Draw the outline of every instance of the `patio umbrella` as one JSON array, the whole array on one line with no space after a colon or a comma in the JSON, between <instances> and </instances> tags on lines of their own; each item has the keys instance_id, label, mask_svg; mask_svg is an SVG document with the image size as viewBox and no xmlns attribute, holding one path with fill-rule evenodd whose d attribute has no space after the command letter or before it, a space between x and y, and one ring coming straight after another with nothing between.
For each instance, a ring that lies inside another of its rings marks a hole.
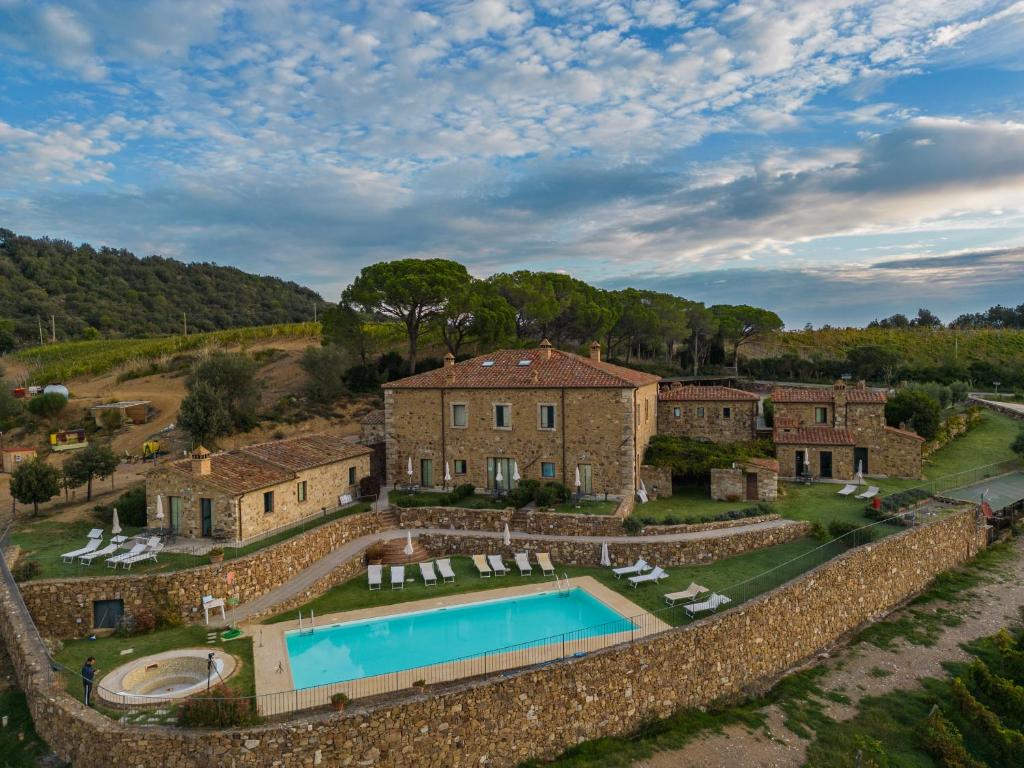
<instances>
[{"instance_id":1,"label":"patio umbrella","mask_svg":"<svg viewBox=\"0 0 1024 768\"><path fill-rule=\"evenodd\" d=\"M407 475L411 478L413 474L413 466L412 457L410 456L407 463Z\"/></svg>"},{"instance_id":2,"label":"patio umbrella","mask_svg":"<svg viewBox=\"0 0 1024 768\"><path fill-rule=\"evenodd\" d=\"M601 549L600 565L607 567L611 565L608 542L603 542Z\"/></svg>"},{"instance_id":3,"label":"patio umbrella","mask_svg":"<svg viewBox=\"0 0 1024 768\"><path fill-rule=\"evenodd\" d=\"M156 509L155 516L158 521L162 521L164 517L163 508L162 497L158 494L156 498Z\"/></svg>"},{"instance_id":4,"label":"patio umbrella","mask_svg":"<svg viewBox=\"0 0 1024 768\"><path fill-rule=\"evenodd\" d=\"M452 477L450 471L449 462L445 461L445 472L444 479L446 484L451 483Z\"/></svg>"},{"instance_id":5,"label":"patio umbrella","mask_svg":"<svg viewBox=\"0 0 1024 768\"><path fill-rule=\"evenodd\" d=\"M506 546L510 546L511 542L511 538L510 531L508 524L506 523L504 528L504 532L503 541Z\"/></svg>"},{"instance_id":6,"label":"patio umbrella","mask_svg":"<svg viewBox=\"0 0 1024 768\"><path fill-rule=\"evenodd\" d=\"M119 519L117 509L116 507L113 508L112 523L112 527L111 531L112 535L116 535L121 533L121 527L119 523Z\"/></svg>"},{"instance_id":7,"label":"patio umbrella","mask_svg":"<svg viewBox=\"0 0 1024 768\"><path fill-rule=\"evenodd\" d=\"M403 550L404 554L411 556L414 552L411 534L411 532L407 532L407 542Z\"/></svg>"},{"instance_id":8,"label":"patio umbrella","mask_svg":"<svg viewBox=\"0 0 1024 768\"><path fill-rule=\"evenodd\" d=\"M580 474L579 465L577 465L575 471L575 487L578 489L581 485L581 479Z\"/></svg>"},{"instance_id":9,"label":"patio umbrella","mask_svg":"<svg viewBox=\"0 0 1024 768\"><path fill-rule=\"evenodd\" d=\"M863 471L863 461L859 460L857 467L857 471L854 479L858 485L864 484Z\"/></svg>"},{"instance_id":10,"label":"patio umbrella","mask_svg":"<svg viewBox=\"0 0 1024 768\"><path fill-rule=\"evenodd\" d=\"M500 487L500 485L504 478L501 471L501 463L496 463L495 481L496 485Z\"/></svg>"},{"instance_id":11,"label":"patio umbrella","mask_svg":"<svg viewBox=\"0 0 1024 768\"><path fill-rule=\"evenodd\" d=\"M639 489L646 494L647 492L647 488L646 490L645 484L642 478L640 478L639 485Z\"/></svg>"},{"instance_id":12,"label":"patio umbrella","mask_svg":"<svg viewBox=\"0 0 1024 768\"><path fill-rule=\"evenodd\" d=\"M512 481L517 482L521 479L521 477L518 469L518 465L516 461L514 461L513 466Z\"/></svg>"}]
</instances>

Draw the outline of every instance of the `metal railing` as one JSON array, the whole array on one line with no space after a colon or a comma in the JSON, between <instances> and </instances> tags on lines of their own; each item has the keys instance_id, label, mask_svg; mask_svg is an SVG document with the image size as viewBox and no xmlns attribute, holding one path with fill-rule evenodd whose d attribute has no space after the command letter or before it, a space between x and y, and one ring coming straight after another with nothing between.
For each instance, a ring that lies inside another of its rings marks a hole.
<instances>
[{"instance_id":1,"label":"metal railing","mask_svg":"<svg viewBox=\"0 0 1024 768\"><path fill-rule=\"evenodd\" d=\"M387 695L408 695L425 686L539 667L588 654L613 645L628 644L669 631L709 615L709 611L695 611L693 607L710 597L705 593L692 601L563 633L538 638L428 665L368 677L261 695L237 696L213 682L209 691L198 694L207 707L223 710L225 716L233 716L239 710L261 718L283 717L302 710L328 706L333 695L341 693L351 700ZM860 527L751 577L711 592L729 598L719 611L733 608L774 589L816 568L850 550L878 540L892 531L895 525L913 525L922 522L917 516L898 515ZM181 711L182 699L126 694L97 688L97 704L111 716L130 723L141 716L140 722L151 724L149 717L155 710L172 719ZM78 672L58 666L69 692L75 693L82 687ZM321 632L330 625L316 629Z\"/></svg>"},{"instance_id":2,"label":"metal railing","mask_svg":"<svg viewBox=\"0 0 1024 768\"><path fill-rule=\"evenodd\" d=\"M995 476L1024 469L1024 464L1017 458L981 466L942 476L918 485L897 491L889 495L917 491L922 491L934 496L952 490L973 484Z\"/></svg>"}]
</instances>

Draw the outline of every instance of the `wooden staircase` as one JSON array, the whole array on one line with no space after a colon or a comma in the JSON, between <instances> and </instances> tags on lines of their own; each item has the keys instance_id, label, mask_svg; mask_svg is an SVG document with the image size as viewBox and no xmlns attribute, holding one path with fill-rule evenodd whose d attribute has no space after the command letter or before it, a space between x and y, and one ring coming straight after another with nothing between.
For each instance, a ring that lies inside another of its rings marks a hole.
<instances>
[{"instance_id":1,"label":"wooden staircase","mask_svg":"<svg viewBox=\"0 0 1024 768\"><path fill-rule=\"evenodd\" d=\"M404 550L408 541L404 537L387 541L384 546L382 562L387 565L408 564L422 562L432 558L426 548L419 542L417 538L413 538L413 555L407 555Z\"/></svg>"}]
</instances>

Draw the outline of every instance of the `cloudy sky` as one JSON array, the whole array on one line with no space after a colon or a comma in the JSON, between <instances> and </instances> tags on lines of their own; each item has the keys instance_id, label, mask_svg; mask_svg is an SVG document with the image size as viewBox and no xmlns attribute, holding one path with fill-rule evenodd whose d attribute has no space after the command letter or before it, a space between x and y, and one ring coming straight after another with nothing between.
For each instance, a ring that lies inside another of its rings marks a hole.
<instances>
[{"instance_id":1,"label":"cloudy sky","mask_svg":"<svg viewBox=\"0 0 1024 768\"><path fill-rule=\"evenodd\" d=\"M296 280L332 300L364 264L391 258L441 256L459 259L479 275L519 268L561 270L601 285L650 287L713 303L755 303L778 310L789 325L862 323L874 317L928 305L942 317L1024 299L1024 3L1019 0L770 1L542 0L291 2L284 0L0 0L0 224L21 233L126 247L136 252L221 263Z\"/></svg>"}]
</instances>

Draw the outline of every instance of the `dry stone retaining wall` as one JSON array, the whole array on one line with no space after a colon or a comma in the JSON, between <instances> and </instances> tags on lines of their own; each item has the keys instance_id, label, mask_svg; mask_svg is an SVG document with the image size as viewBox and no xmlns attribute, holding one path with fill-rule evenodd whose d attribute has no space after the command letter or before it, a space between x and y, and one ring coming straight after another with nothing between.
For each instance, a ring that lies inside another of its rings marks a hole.
<instances>
[{"instance_id":1,"label":"dry stone retaining wall","mask_svg":"<svg viewBox=\"0 0 1024 768\"><path fill-rule=\"evenodd\" d=\"M967 560L978 551L974 511L967 510L853 550L783 586L734 609L682 628L545 667L406 694L403 699L353 706L343 714L320 713L288 722L237 731L193 731L159 727L139 729L107 720L51 687L45 659L29 638L4 584L0 584L0 606L6 614L0 628L30 703L37 730L59 754L79 768L150 766L156 755L166 768L213 765L243 768L316 765L463 768L479 766L510 767L532 757L550 757L583 740L631 732L646 720L742 693L745 688L781 674L866 621L876 618L925 587L936 575Z\"/></svg>"},{"instance_id":2,"label":"dry stone retaining wall","mask_svg":"<svg viewBox=\"0 0 1024 768\"><path fill-rule=\"evenodd\" d=\"M387 527L380 513L367 512L343 517L248 555L218 564L163 574L118 575L31 581L20 585L22 594L40 631L47 635L64 638L87 636L93 628L93 600L123 600L125 615L131 616L136 609L164 606L176 611L188 622L202 619L201 600L203 595L227 596L229 589L243 604L276 588L347 542ZM225 580L229 572L234 572L234 585L229 588ZM90 566L97 575L104 573L104 565Z\"/></svg>"}]
</instances>

